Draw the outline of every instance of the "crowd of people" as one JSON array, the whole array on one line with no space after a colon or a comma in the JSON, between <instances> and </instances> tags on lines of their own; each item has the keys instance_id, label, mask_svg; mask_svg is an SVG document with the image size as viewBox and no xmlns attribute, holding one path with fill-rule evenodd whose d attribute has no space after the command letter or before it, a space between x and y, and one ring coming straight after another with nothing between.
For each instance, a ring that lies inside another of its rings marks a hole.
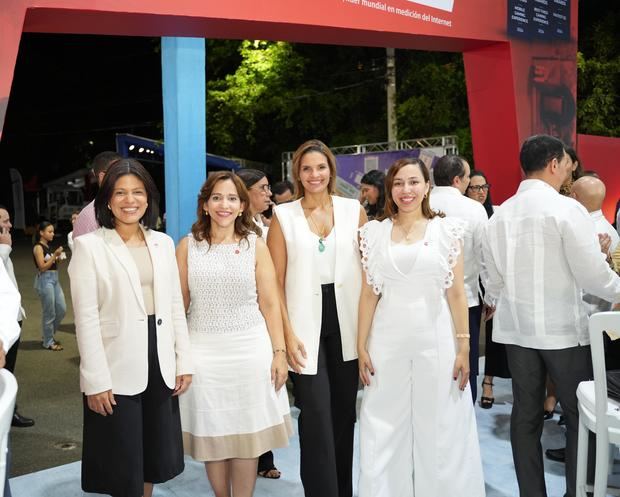
<instances>
[{"instance_id":1,"label":"crowd of people","mask_svg":"<svg viewBox=\"0 0 620 497\"><path fill-rule=\"evenodd\" d=\"M356 400L360 383L364 386L360 415L360 497L443 497L449 495L485 496L485 486L474 408L478 395L478 341L483 327L486 335L485 368L479 407L494 407L493 378L512 378L514 400L510 430L516 475L521 497L546 497L540 438L545 417L547 385L561 405L566 422L566 496L576 497L577 383L593 378L587 332L587 316L620 302L620 281L612 260L620 239L600 212L606 189L594 173L585 174L573 152L556 138L539 134L524 141L519 158L525 177L514 197L494 207L486 175L455 154L439 158L430 170L419 158L398 159L387 172L371 171L362 178L359 201L336 195L337 160L325 144L313 139L299 146L292 159L292 181L271 185L262 171L212 172L198 193L195 223L176 248L171 238L157 230L159 195L151 176L138 161L103 152L93 163L100 186L96 199L81 211L74 224L69 272L80 364L84 421L82 489L119 497L151 497L154 484L168 481L184 471L184 453L205 464L207 478L217 497L251 497L257 476L279 478L271 450L286 446L293 431L286 382L290 377L295 405L299 408L300 477L306 497L351 497ZM54 335L66 309L56 267L64 259L62 247L53 250L54 226L41 223L33 253L37 271L36 287L43 307L42 338L45 349L63 350ZM1 330L0 361L13 340Z\"/></svg>"}]
</instances>

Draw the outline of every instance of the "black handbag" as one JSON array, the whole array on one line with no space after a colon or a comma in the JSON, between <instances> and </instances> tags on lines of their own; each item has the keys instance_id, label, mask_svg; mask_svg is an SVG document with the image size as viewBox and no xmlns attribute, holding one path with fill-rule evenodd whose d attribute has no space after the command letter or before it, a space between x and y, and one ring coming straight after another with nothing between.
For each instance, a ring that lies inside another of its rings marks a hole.
<instances>
[{"instance_id":1,"label":"black handbag","mask_svg":"<svg viewBox=\"0 0 620 497\"><path fill-rule=\"evenodd\" d=\"M608 397L617 401L620 401L620 370L612 370L606 372L607 383Z\"/></svg>"}]
</instances>

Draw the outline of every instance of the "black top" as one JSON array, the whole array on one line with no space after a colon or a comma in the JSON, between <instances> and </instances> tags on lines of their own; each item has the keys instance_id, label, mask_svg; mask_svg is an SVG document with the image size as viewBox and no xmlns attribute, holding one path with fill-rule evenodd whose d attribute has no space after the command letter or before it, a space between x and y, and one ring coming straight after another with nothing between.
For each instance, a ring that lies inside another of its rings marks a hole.
<instances>
[{"instance_id":1,"label":"black top","mask_svg":"<svg viewBox=\"0 0 620 497\"><path fill-rule=\"evenodd\" d=\"M34 246L38 245L42 247L44 255L44 259L46 263L51 256L52 258L54 254L50 247L43 244L39 242L37 242ZM57 264L58 263L54 262L51 267L48 268L48 270L57 270ZM36 262L36 258L34 258L34 254L33 253L33 257L35 264L35 266L38 270L39 268Z\"/></svg>"}]
</instances>

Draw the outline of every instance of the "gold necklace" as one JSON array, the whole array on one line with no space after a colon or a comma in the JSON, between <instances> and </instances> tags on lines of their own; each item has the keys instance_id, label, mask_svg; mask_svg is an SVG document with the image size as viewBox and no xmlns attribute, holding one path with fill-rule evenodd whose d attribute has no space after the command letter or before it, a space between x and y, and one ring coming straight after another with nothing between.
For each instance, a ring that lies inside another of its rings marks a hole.
<instances>
[{"instance_id":1,"label":"gold necklace","mask_svg":"<svg viewBox=\"0 0 620 497\"><path fill-rule=\"evenodd\" d=\"M404 228L399 222L397 226L401 231L404 236L405 241L410 241L413 234L419 223L415 222L409 230L407 232Z\"/></svg>"},{"instance_id":2,"label":"gold necklace","mask_svg":"<svg viewBox=\"0 0 620 497\"><path fill-rule=\"evenodd\" d=\"M313 218L313 210L307 217L319 236L318 249L320 253L324 252L326 248L325 243L326 236L328 235L327 230L328 225L324 225L322 229L320 229ZM329 210L334 206L330 201ZM327 211L327 208L323 207L324 210ZM305 210L310 208L305 208L301 207Z\"/></svg>"}]
</instances>

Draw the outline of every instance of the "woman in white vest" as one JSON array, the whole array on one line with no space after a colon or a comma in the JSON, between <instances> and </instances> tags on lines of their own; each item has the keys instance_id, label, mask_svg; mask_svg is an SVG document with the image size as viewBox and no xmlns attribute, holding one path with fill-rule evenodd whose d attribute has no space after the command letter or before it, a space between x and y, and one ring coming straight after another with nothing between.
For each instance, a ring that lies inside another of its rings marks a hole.
<instances>
[{"instance_id":1,"label":"woman in white vest","mask_svg":"<svg viewBox=\"0 0 620 497\"><path fill-rule=\"evenodd\" d=\"M356 337L358 305L361 288L361 266L357 230L368 219L358 201L334 196L336 180L336 159L326 145L317 140L310 140L300 146L294 154L292 170L296 201L276 206L269 231L268 242L282 291L283 317L288 360L294 387L295 403L301 411L298 422L301 452L301 477L306 497L350 497L352 493L352 465L354 425L356 417L357 371Z\"/></svg>"}]
</instances>

